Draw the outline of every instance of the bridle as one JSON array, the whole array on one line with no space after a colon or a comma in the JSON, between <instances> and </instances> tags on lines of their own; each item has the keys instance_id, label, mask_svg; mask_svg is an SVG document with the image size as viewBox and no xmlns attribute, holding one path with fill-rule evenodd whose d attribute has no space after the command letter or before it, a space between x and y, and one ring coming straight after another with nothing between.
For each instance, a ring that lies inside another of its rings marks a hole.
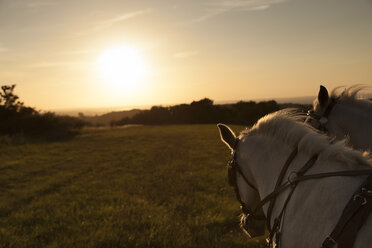
<instances>
[{"instance_id":1,"label":"bridle","mask_svg":"<svg viewBox=\"0 0 372 248\"><path fill-rule=\"evenodd\" d=\"M254 210L253 210L242 201L239 191L236 178L237 178L237 173L239 173L250 188L251 187L258 195L258 190L256 186L251 182L247 178L243 172L241 170L236 158L236 150L234 149L232 153L231 159L229 160L228 165L228 182L231 187L233 187L236 195L237 200L240 202L242 211L245 215L249 215L251 219L260 220L264 220L266 219L264 215L256 213L259 212ZM236 145L236 147L238 143L237 141Z\"/></svg>"},{"instance_id":2,"label":"bridle","mask_svg":"<svg viewBox=\"0 0 372 248\"><path fill-rule=\"evenodd\" d=\"M242 176L245 182L254 190L258 193L257 187L249 181L242 171L237 161L236 149L239 142L238 140L233 148L232 156L228 163L228 179L230 186L234 187L235 192L238 200L240 202L243 213L253 220L266 220L266 225L270 233L267 241L269 245L273 242L274 238L278 248L279 247L280 239L280 232L282 224L282 218L288 203L289 202L294 191L299 182L315 179L319 179L328 177L349 176L353 176L372 175L372 169L340 171L306 175L305 174L315 163L319 155L315 155L310 158L300 170L291 173L283 184L282 182L289 166L298 153L297 146L290 154L281 170L274 189L271 193L264 197L260 202L253 210L247 206L242 200L240 196L236 178L238 172ZM291 189L278 216L274 219L274 223L271 226L271 217L277 196L288 189ZM269 203L268 211L266 216L259 213L263 206L267 204Z\"/></svg>"},{"instance_id":3,"label":"bridle","mask_svg":"<svg viewBox=\"0 0 372 248\"><path fill-rule=\"evenodd\" d=\"M272 212L276 199L277 194L275 194L275 191L280 185L290 164L297 154L297 148L291 153L283 167L277 180L274 191L263 199L253 210L244 203L241 198L237 184L236 176L238 172L242 176L244 180L252 189L258 193L258 189L254 184L250 182L242 171L237 161L236 154L236 148L238 145L239 141L237 141L233 149L231 158L228 163L228 179L229 185L233 187L236 195L237 200L240 202L242 211L251 220L266 220L266 225L270 232L271 233L273 229L271 226L271 218ZM267 212L267 216L259 213L262 208L267 202L270 202L269 207Z\"/></svg>"},{"instance_id":4,"label":"bridle","mask_svg":"<svg viewBox=\"0 0 372 248\"><path fill-rule=\"evenodd\" d=\"M328 132L326 125L327 125L329 116L333 108L337 103L337 99L333 98L332 97L326 109L322 115L318 115L314 110L309 110L307 113L307 117L305 121L306 124L310 119L311 118L317 122L317 126L315 128L323 132Z\"/></svg>"}]
</instances>

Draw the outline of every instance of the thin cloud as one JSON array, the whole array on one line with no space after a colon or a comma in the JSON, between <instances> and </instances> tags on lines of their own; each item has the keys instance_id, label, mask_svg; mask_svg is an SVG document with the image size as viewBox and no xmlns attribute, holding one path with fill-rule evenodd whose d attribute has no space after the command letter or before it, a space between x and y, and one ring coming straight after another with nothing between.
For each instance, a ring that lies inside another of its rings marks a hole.
<instances>
[{"instance_id":1,"label":"thin cloud","mask_svg":"<svg viewBox=\"0 0 372 248\"><path fill-rule=\"evenodd\" d=\"M107 20L103 21L98 25L97 25L95 29L98 30L109 28L117 23L131 19L142 15L150 13L153 10L149 9L143 9L145 10L140 10L127 13L123 14Z\"/></svg>"},{"instance_id":2,"label":"thin cloud","mask_svg":"<svg viewBox=\"0 0 372 248\"><path fill-rule=\"evenodd\" d=\"M68 51L62 51L56 52L56 55L77 55L92 54L97 52L97 50L72 50Z\"/></svg>"},{"instance_id":3,"label":"thin cloud","mask_svg":"<svg viewBox=\"0 0 372 248\"><path fill-rule=\"evenodd\" d=\"M43 68L56 67L60 67L73 66L80 65L84 64L84 62L78 61L47 61L43 62L39 62L30 64L25 67L32 68Z\"/></svg>"},{"instance_id":4,"label":"thin cloud","mask_svg":"<svg viewBox=\"0 0 372 248\"><path fill-rule=\"evenodd\" d=\"M184 52L179 52L174 54L173 57L179 59L184 59L192 57L197 55L198 53L198 51L182 51Z\"/></svg>"},{"instance_id":5,"label":"thin cloud","mask_svg":"<svg viewBox=\"0 0 372 248\"><path fill-rule=\"evenodd\" d=\"M209 9L209 11L208 9L204 15L199 17L199 18L193 20L192 23L197 23L202 22L216 16L224 13L230 11L226 9Z\"/></svg>"},{"instance_id":6,"label":"thin cloud","mask_svg":"<svg viewBox=\"0 0 372 248\"><path fill-rule=\"evenodd\" d=\"M204 15L199 17L192 21L195 22L201 22L222 14L232 11L260 11L265 10L269 8L273 5L285 2L288 0L216 0L205 4L206 7Z\"/></svg>"},{"instance_id":7,"label":"thin cloud","mask_svg":"<svg viewBox=\"0 0 372 248\"><path fill-rule=\"evenodd\" d=\"M107 19L97 23L96 25L90 28L82 30L79 31L74 33L75 35L80 36L89 35L89 34L104 30L109 28L113 26L118 23L132 19L149 13L152 12L152 9L141 9L143 10L139 10L125 13L122 14L109 19Z\"/></svg>"},{"instance_id":8,"label":"thin cloud","mask_svg":"<svg viewBox=\"0 0 372 248\"><path fill-rule=\"evenodd\" d=\"M233 9L238 9L245 11L254 10L258 10L262 8L262 7L266 8L271 6L272 5L282 3L288 1L286 0L218 0L216 1L210 2L206 4L208 6L226 9L228 10Z\"/></svg>"}]
</instances>

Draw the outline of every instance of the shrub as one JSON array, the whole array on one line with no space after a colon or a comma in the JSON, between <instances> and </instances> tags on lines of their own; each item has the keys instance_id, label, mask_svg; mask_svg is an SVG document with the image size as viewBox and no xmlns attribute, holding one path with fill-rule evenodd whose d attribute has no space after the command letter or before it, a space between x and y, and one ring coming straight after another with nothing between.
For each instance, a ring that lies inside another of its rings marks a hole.
<instances>
[{"instance_id":1,"label":"shrub","mask_svg":"<svg viewBox=\"0 0 372 248\"><path fill-rule=\"evenodd\" d=\"M4 137L0 140L9 140L9 137L15 140L30 140L45 141L62 140L68 138L70 138L79 133L79 130L84 126L84 122L78 118L66 116L58 116L51 112L41 113L30 107L26 107L23 103L18 101L18 97L13 93L15 85L9 86L1 86L3 93L0 93L0 136Z\"/></svg>"}]
</instances>

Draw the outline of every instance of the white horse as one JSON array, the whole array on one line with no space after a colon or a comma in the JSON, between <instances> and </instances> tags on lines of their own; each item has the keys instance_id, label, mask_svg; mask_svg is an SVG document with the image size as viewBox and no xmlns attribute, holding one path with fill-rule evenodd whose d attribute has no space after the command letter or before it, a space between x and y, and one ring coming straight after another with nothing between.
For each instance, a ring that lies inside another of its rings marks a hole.
<instances>
[{"instance_id":1,"label":"white horse","mask_svg":"<svg viewBox=\"0 0 372 248\"><path fill-rule=\"evenodd\" d=\"M238 173L230 173L230 181L234 181L238 197L242 204L243 213L241 223L244 229L253 236L263 235L265 231L265 220L261 219L268 214L268 203L261 208L259 202L273 191L283 165L296 147L298 153L291 162L284 178L284 182L295 175L293 171L297 171L313 157L317 156L314 165L307 171L305 175L337 171L371 169L371 163L368 154L353 150L347 147L341 142L330 144L328 137L319 133L310 126L297 121L295 116L286 111L280 111L261 118L250 130L243 131L238 138L226 125L218 124L222 141L233 151L234 159L238 166ZM321 247L322 243L331 232L340 217L347 202L367 177L363 176L347 176L329 177L299 182L290 199L287 203L280 227L281 247ZM370 215L359 231L354 246L355 248L366 247L372 247L372 218ZM280 213L291 191L290 186L277 195L270 220L271 225ZM260 211L252 211L258 206ZM248 221L250 214L255 216Z\"/></svg>"},{"instance_id":2,"label":"white horse","mask_svg":"<svg viewBox=\"0 0 372 248\"><path fill-rule=\"evenodd\" d=\"M366 87L356 85L344 90L340 95L336 95L337 88L332 91L331 96L330 97L327 90L324 86L320 86L320 90L317 99L314 100L313 106L313 110L309 115L315 118L310 118L309 121L314 127L320 128L328 131L328 135L337 138L338 140L346 138L348 141L349 145L356 149L372 151L372 102L368 100L358 99L357 95L359 91Z\"/></svg>"}]
</instances>

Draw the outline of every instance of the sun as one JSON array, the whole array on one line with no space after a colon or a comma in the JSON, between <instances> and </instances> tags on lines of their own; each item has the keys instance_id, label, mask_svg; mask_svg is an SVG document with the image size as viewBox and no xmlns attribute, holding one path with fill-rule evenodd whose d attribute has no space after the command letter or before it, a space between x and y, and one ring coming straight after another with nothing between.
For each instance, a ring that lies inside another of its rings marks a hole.
<instances>
[{"instance_id":1,"label":"sun","mask_svg":"<svg viewBox=\"0 0 372 248\"><path fill-rule=\"evenodd\" d=\"M117 93L122 93L126 91L127 93L131 94L139 90L143 87L143 81L148 74L148 69L144 59L140 51L133 47L117 47L103 51L98 60L98 68L104 83L105 83L105 87Z\"/></svg>"}]
</instances>

